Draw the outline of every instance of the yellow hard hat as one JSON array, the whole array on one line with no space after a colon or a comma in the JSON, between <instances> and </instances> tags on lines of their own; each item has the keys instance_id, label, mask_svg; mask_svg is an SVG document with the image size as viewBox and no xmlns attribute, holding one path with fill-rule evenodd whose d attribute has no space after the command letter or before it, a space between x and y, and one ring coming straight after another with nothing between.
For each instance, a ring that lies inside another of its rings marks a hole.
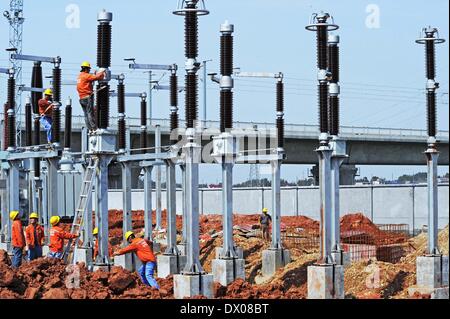
<instances>
[{"instance_id":1,"label":"yellow hard hat","mask_svg":"<svg viewBox=\"0 0 450 319\"><path fill-rule=\"evenodd\" d=\"M89 62L85 61L83 63L82 61L81 67L84 67L91 68L91 64Z\"/></svg>"},{"instance_id":2,"label":"yellow hard hat","mask_svg":"<svg viewBox=\"0 0 450 319\"><path fill-rule=\"evenodd\" d=\"M267 213L268 211L268 209L267 208L263 208L262 212L263 210L263 213Z\"/></svg>"},{"instance_id":3,"label":"yellow hard hat","mask_svg":"<svg viewBox=\"0 0 450 319\"><path fill-rule=\"evenodd\" d=\"M44 95L47 95L52 96L53 94L53 90L49 88L44 91Z\"/></svg>"},{"instance_id":4,"label":"yellow hard hat","mask_svg":"<svg viewBox=\"0 0 450 319\"><path fill-rule=\"evenodd\" d=\"M11 211L9 217L10 215L10 218L11 220L15 220L19 214L19 211Z\"/></svg>"},{"instance_id":5,"label":"yellow hard hat","mask_svg":"<svg viewBox=\"0 0 450 319\"><path fill-rule=\"evenodd\" d=\"M39 218L37 213L34 212L30 214L29 218L32 219L33 218L38 219Z\"/></svg>"},{"instance_id":6,"label":"yellow hard hat","mask_svg":"<svg viewBox=\"0 0 450 319\"><path fill-rule=\"evenodd\" d=\"M52 216L50 219L50 224L53 226L59 223L60 219L60 217L58 216Z\"/></svg>"},{"instance_id":7,"label":"yellow hard hat","mask_svg":"<svg viewBox=\"0 0 450 319\"><path fill-rule=\"evenodd\" d=\"M125 233L125 239L128 240L131 235L134 235L133 231L129 231Z\"/></svg>"},{"instance_id":8,"label":"yellow hard hat","mask_svg":"<svg viewBox=\"0 0 450 319\"><path fill-rule=\"evenodd\" d=\"M95 235L99 234L97 233L99 232L97 227L96 226L93 230L92 234Z\"/></svg>"}]
</instances>

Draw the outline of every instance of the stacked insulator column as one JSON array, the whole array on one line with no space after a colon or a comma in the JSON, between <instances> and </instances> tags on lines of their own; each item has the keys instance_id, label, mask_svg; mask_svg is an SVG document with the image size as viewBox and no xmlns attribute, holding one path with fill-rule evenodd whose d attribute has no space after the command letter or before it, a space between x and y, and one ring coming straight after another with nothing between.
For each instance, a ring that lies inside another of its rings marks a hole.
<instances>
[{"instance_id":1,"label":"stacked insulator column","mask_svg":"<svg viewBox=\"0 0 450 319\"><path fill-rule=\"evenodd\" d=\"M436 142L437 128L436 99L436 91L439 87L439 83L435 81L436 72L435 59L435 44L444 43L444 39L439 38L438 29L429 27L422 29L424 36L415 42L425 45L426 66L426 73L427 81L426 85L427 95L427 115L428 147L424 154L427 156L427 166L428 170L427 175L428 207L428 240L426 253L430 255L437 256L442 255L439 249L438 238L438 164L439 152L437 149L437 140ZM442 273L442 264L440 270ZM426 271L430 271L427 267Z\"/></svg>"},{"instance_id":2,"label":"stacked insulator column","mask_svg":"<svg viewBox=\"0 0 450 319\"><path fill-rule=\"evenodd\" d=\"M9 142L8 133L8 103L5 103L4 106L3 115L4 113L4 118L3 135L3 139L2 143L3 147L3 150L6 150L8 146L8 140Z\"/></svg>"},{"instance_id":3,"label":"stacked insulator column","mask_svg":"<svg viewBox=\"0 0 450 319\"><path fill-rule=\"evenodd\" d=\"M97 67L107 69L111 66L111 52L112 30L110 23L112 20L112 14L104 11L100 13L98 20L97 37ZM109 92L110 88L108 82L109 78L97 84L97 124L100 129L107 129L109 125L109 119L110 99Z\"/></svg>"},{"instance_id":4,"label":"stacked insulator column","mask_svg":"<svg viewBox=\"0 0 450 319\"><path fill-rule=\"evenodd\" d=\"M30 98L27 98L27 100L25 106L25 146L31 146L32 144L32 107Z\"/></svg>"},{"instance_id":5,"label":"stacked insulator column","mask_svg":"<svg viewBox=\"0 0 450 319\"><path fill-rule=\"evenodd\" d=\"M280 78L277 83L276 88L277 93L276 96L276 108L277 116L276 123L277 129L278 147L280 148L284 148L285 135L284 122L284 84L282 80L282 78Z\"/></svg>"},{"instance_id":6,"label":"stacked insulator column","mask_svg":"<svg viewBox=\"0 0 450 319\"><path fill-rule=\"evenodd\" d=\"M231 76L233 72L233 38L234 26L226 21L221 27L220 52L221 60L220 64L221 74L220 86L221 90L220 95L220 127L222 133L232 129L233 125L233 94L232 90L234 85Z\"/></svg>"},{"instance_id":7,"label":"stacked insulator column","mask_svg":"<svg viewBox=\"0 0 450 319\"><path fill-rule=\"evenodd\" d=\"M170 78L170 114L170 129L171 133L170 137L171 143L175 144L178 140L178 136L175 136L176 132L176 131L179 127L178 108L178 78L175 72L173 71Z\"/></svg>"},{"instance_id":8,"label":"stacked insulator column","mask_svg":"<svg viewBox=\"0 0 450 319\"><path fill-rule=\"evenodd\" d=\"M32 73L31 86L35 88L43 88L43 79L41 62L37 61L36 63L35 61L32 69ZM33 113L37 114L39 113L38 106L38 102L43 96L42 92L32 92L31 95L31 101L33 108Z\"/></svg>"},{"instance_id":9,"label":"stacked insulator column","mask_svg":"<svg viewBox=\"0 0 450 319\"><path fill-rule=\"evenodd\" d=\"M186 122L187 128L194 128L194 124L198 117L198 79L196 74L198 67L196 61L198 54L198 18L196 10L196 0L186 4L186 9L190 11L185 11L185 55L188 61L189 67L185 78L186 90Z\"/></svg>"},{"instance_id":10,"label":"stacked insulator column","mask_svg":"<svg viewBox=\"0 0 450 319\"><path fill-rule=\"evenodd\" d=\"M328 69L331 74L331 78L329 86L329 106L328 117L329 133L334 136L339 136L339 120L340 116L339 103L340 105L339 96L340 91L339 84L339 36L335 35L330 35L328 41Z\"/></svg>"},{"instance_id":11,"label":"stacked insulator column","mask_svg":"<svg viewBox=\"0 0 450 319\"><path fill-rule=\"evenodd\" d=\"M118 109L118 143L119 151L124 151L126 148L126 134L125 111L125 86L123 83L123 81L119 81L119 83L117 87Z\"/></svg>"},{"instance_id":12,"label":"stacked insulator column","mask_svg":"<svg viewBox=\"0 0 450 319\"><path fill-rule=\"evenodd\" d=\"M71 144L72 124L72 104L70 99L69 99L66 105L65 112L65 124L64 143L64 148L68 150L72 149L71 148Z\"/></svg>"},{"instance_id":13,"label":"stacked insulator column","mask_svg":"<svg viewBox=\"0 0 450 319\"><path fill-rule=\"evenodd\" d=\"M437 127L436 112L436 92L437 86L435 82L435 40L427 40L425 44L426 66L426 70L427 78L431 85L427 85L427 126L428 136L435 137L437 132L436 127ZM434 30L429 30L425 32L426 34L426 38L430 39L434 39Z\"/></svg>"},{"instance_id":14,"label":"stacked insulator column","mask_svg":"<svg viewBox=\"0 0 450 319\"><path fill-rule=\"evenodd\" d=\"M7 142L8 149L14 149L16 146L16 132L15 109L15 82L14 73L12 73L8 79L8 103L7 101L8 107L7 113L8 115L8 119L7 123L8 131L8 144Z\"/></svg>"},{"instance_id":15,"label":"stacked insulator column","mask_svg":"<svg viewBox=\"0 0 450 319\"><path fill-rule=\"evenodd\" d=\"M141 153L147 153L147 146L148 148L147 139L147 104L146 95L143 95L141 98L140 121L141 122L140 143Z\"/></svg>"},{"instance_id":16,"label":"stacked insulator column","mask_svg":"<svg viewBox=\"0 0 450 319\"><path fill-rule=\"evenodd\" d=\"M59 66L60 65L56 65L53 70L53 100L52 123L52 142L59 145L61 141L61 70Z\"/></svg>"},{"instance_id":17,"label":"stacked insulator column","mask_svg":"<svg viewBox=\"0 0 450 319\"><path fill-rule=\"evenodd\" d=\"M40 145L40 117L39 115L35 115L34 120L34 130L33 141L33 145ZM35 158L34 160L35 176L36 178L40 177L40 160L39 158Z\"/></svg>"}]
</instances>

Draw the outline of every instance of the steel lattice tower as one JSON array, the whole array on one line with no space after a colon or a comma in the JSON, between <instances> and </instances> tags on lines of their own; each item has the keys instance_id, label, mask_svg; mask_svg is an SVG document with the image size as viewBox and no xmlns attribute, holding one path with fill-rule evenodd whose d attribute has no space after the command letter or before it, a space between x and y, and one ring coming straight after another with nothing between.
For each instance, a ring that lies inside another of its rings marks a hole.
<instances>
[{"instance_id":1,"label":"steel lattice tower","mask_svg":"<svg viewBox=\"0 0 450 319\"><path fill-rule=\"evenodd\" d=\"M22 54L23 34L23 26L24 20L23 13L23 0L10 0L10 6L9 11L5 11L3 15L8 20L10 25L9 36L9 49L15 49L16 54ZM16 107L15 114L17 114L16 131L17 137L17 145L21 145L21 136L20 132L21 122L21 111L22 105L21 97L22 93L18 88L16 91ZM10 67L15 69L15 75L17 86L22 84L22 60L15 60L10 58Z\"/></svg>"}]
</instances>

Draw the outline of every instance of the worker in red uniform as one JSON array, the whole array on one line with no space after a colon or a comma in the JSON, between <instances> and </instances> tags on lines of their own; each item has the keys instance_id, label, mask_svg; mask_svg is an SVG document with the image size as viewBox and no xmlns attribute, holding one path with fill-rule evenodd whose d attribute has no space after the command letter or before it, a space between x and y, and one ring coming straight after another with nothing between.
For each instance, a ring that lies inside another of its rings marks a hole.
<instances>
[{"instance_id":1,"label":"worker in red uniform","mask_svg":"<svg viewBox=\"0 0 450 319\"><path fill-rule=\"evenodd\" d=\"M98 228L94 228L93 233L92 233L95 239L93 255L93 260L95 261L98 254ZM108 241L108 252L109 256L112 256L113 254L112 247Z\"/></svg>"},{"instance_id":2,"label":"worker in red uniform","mask_svg":"<svg viewBox=\"0 0 450 319\"><path fill-rule=\"evenodd\" d=\"M18 211L10 211L10 219L13 221L11 231L11 237L13 250L13 254L12 267L17 268L21 265L23 256L23 250L25 246L25 238L23 230L22 222L20 219L20 215Z\"/></svg>"},{"instance_id":3,"label":"worker in red uniform","mask_svg":"<svg viewBox=\"0 0 450 319\"><path fill-rule=\"evenodd\" d=\"M156 259L153 252L152 247L152 243L144 238L136 238L132 230L125 233L125 238L129 244L128 246L114 253L113 256L122 255L131 252L135 252L137 256L141 261L143 265L138 269L138 273L140 276L144 284L151 286L159 290L159 285L153 276L156 263Z\"/></svg>"},{"instance_id":4,"label":"worker in red uniform","mask_svg":"<svg viewBox=\"0 0 450 319\"><path fill-rule=\"evenodd\" d=\"M52 227L50 230L50 239L49 252L47 257L52 258L62 258L63 254L64 244L64 239L73 239L79 237L79 235L70 233L65 231L59 226L60 222L60 216L52 216L50 219L50 223Z\"/></svg>"},{"instance_id":5,"label":"worker in red uniform","mask_svg":"<svg viewBox=\"0 0 450 319\"><path fill-rule=\"evenodd\" d=\"M101 69L95 74L90 74L91 68L91 64L88 62L83 62L81 66L81 70L78 77L77 86L77 90L79 95L80 103L84 113L86 127L89 131L93 131L97 129L94 104L94 98L93 83L100 80L104 79L105 75L105 70Z\"/></svg>"},{"instance_id":6,"label":"worker in red uniform","mask_svg":"<svg viewBox=\"0 0 450 319\"><path fill-rule=\"evenodd\" d=\"M53 91L50 89L46 89L44 93L44 98L40 99L38 102L39 111L40 117L40 122L46 131L47 133L47 142L50 143L52 142L52 115L53 105L52 107L53 99Z\"/></svg>"},{"instance_id":7,"label":"worker in red uniform","mask_svg":"<svg viewBox=\"0 0 450 319\"><path fill-rule=\"evenodd\" d=\"M27 226L25 231L26 235L26 242L28 249L28 257L29 261L42 257L42 247L44 243L44 228L38 222L38 213L30 213L30 224Z\"/></svg>"}]
</instances>

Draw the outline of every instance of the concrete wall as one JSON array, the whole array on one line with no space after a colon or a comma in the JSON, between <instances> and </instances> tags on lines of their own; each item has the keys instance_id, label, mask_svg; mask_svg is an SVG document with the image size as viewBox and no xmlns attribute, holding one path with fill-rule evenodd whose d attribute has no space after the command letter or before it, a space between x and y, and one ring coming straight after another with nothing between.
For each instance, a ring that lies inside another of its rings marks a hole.
<instances>
[{"instance_id":1,"label":"concrete wall","mask_svg":"<svg viewBox=\"0 0 450 319\"><path fill-rule=\"evenodd\" d=\"M396 224L403 223L408 224L411 230L419 228L427 223L427 190L426 185L381 185L379 186L342 186L340 195L341 211L342 215L349 213L362 212L376 223L391 223ZM319 191L317 187L299 187L297 188L282 188L281 198L282 216L288 216L304 215L319 220ZM234 198L233 209L235 213L244 214L252 214L260 212L263 206L271 209L271 188L252 188L250 189L234 189L233 194ZM200 208L202 214L221 214L221 189L202 189L200 193ZM441 228L449 223L449 184L439 186L439 227ZM122 209L122 192L110 190L109 195L109 208L114 209ZM132 207L135 210L144 208L143 192L135 189L132 193ZM181 214L182 191L178 189L177 196L177 213ZM166 194L163 190L162 206L166 208ZM152 197L154 208L155 196L153 192Z\"/></svg>"}]
</instances>

